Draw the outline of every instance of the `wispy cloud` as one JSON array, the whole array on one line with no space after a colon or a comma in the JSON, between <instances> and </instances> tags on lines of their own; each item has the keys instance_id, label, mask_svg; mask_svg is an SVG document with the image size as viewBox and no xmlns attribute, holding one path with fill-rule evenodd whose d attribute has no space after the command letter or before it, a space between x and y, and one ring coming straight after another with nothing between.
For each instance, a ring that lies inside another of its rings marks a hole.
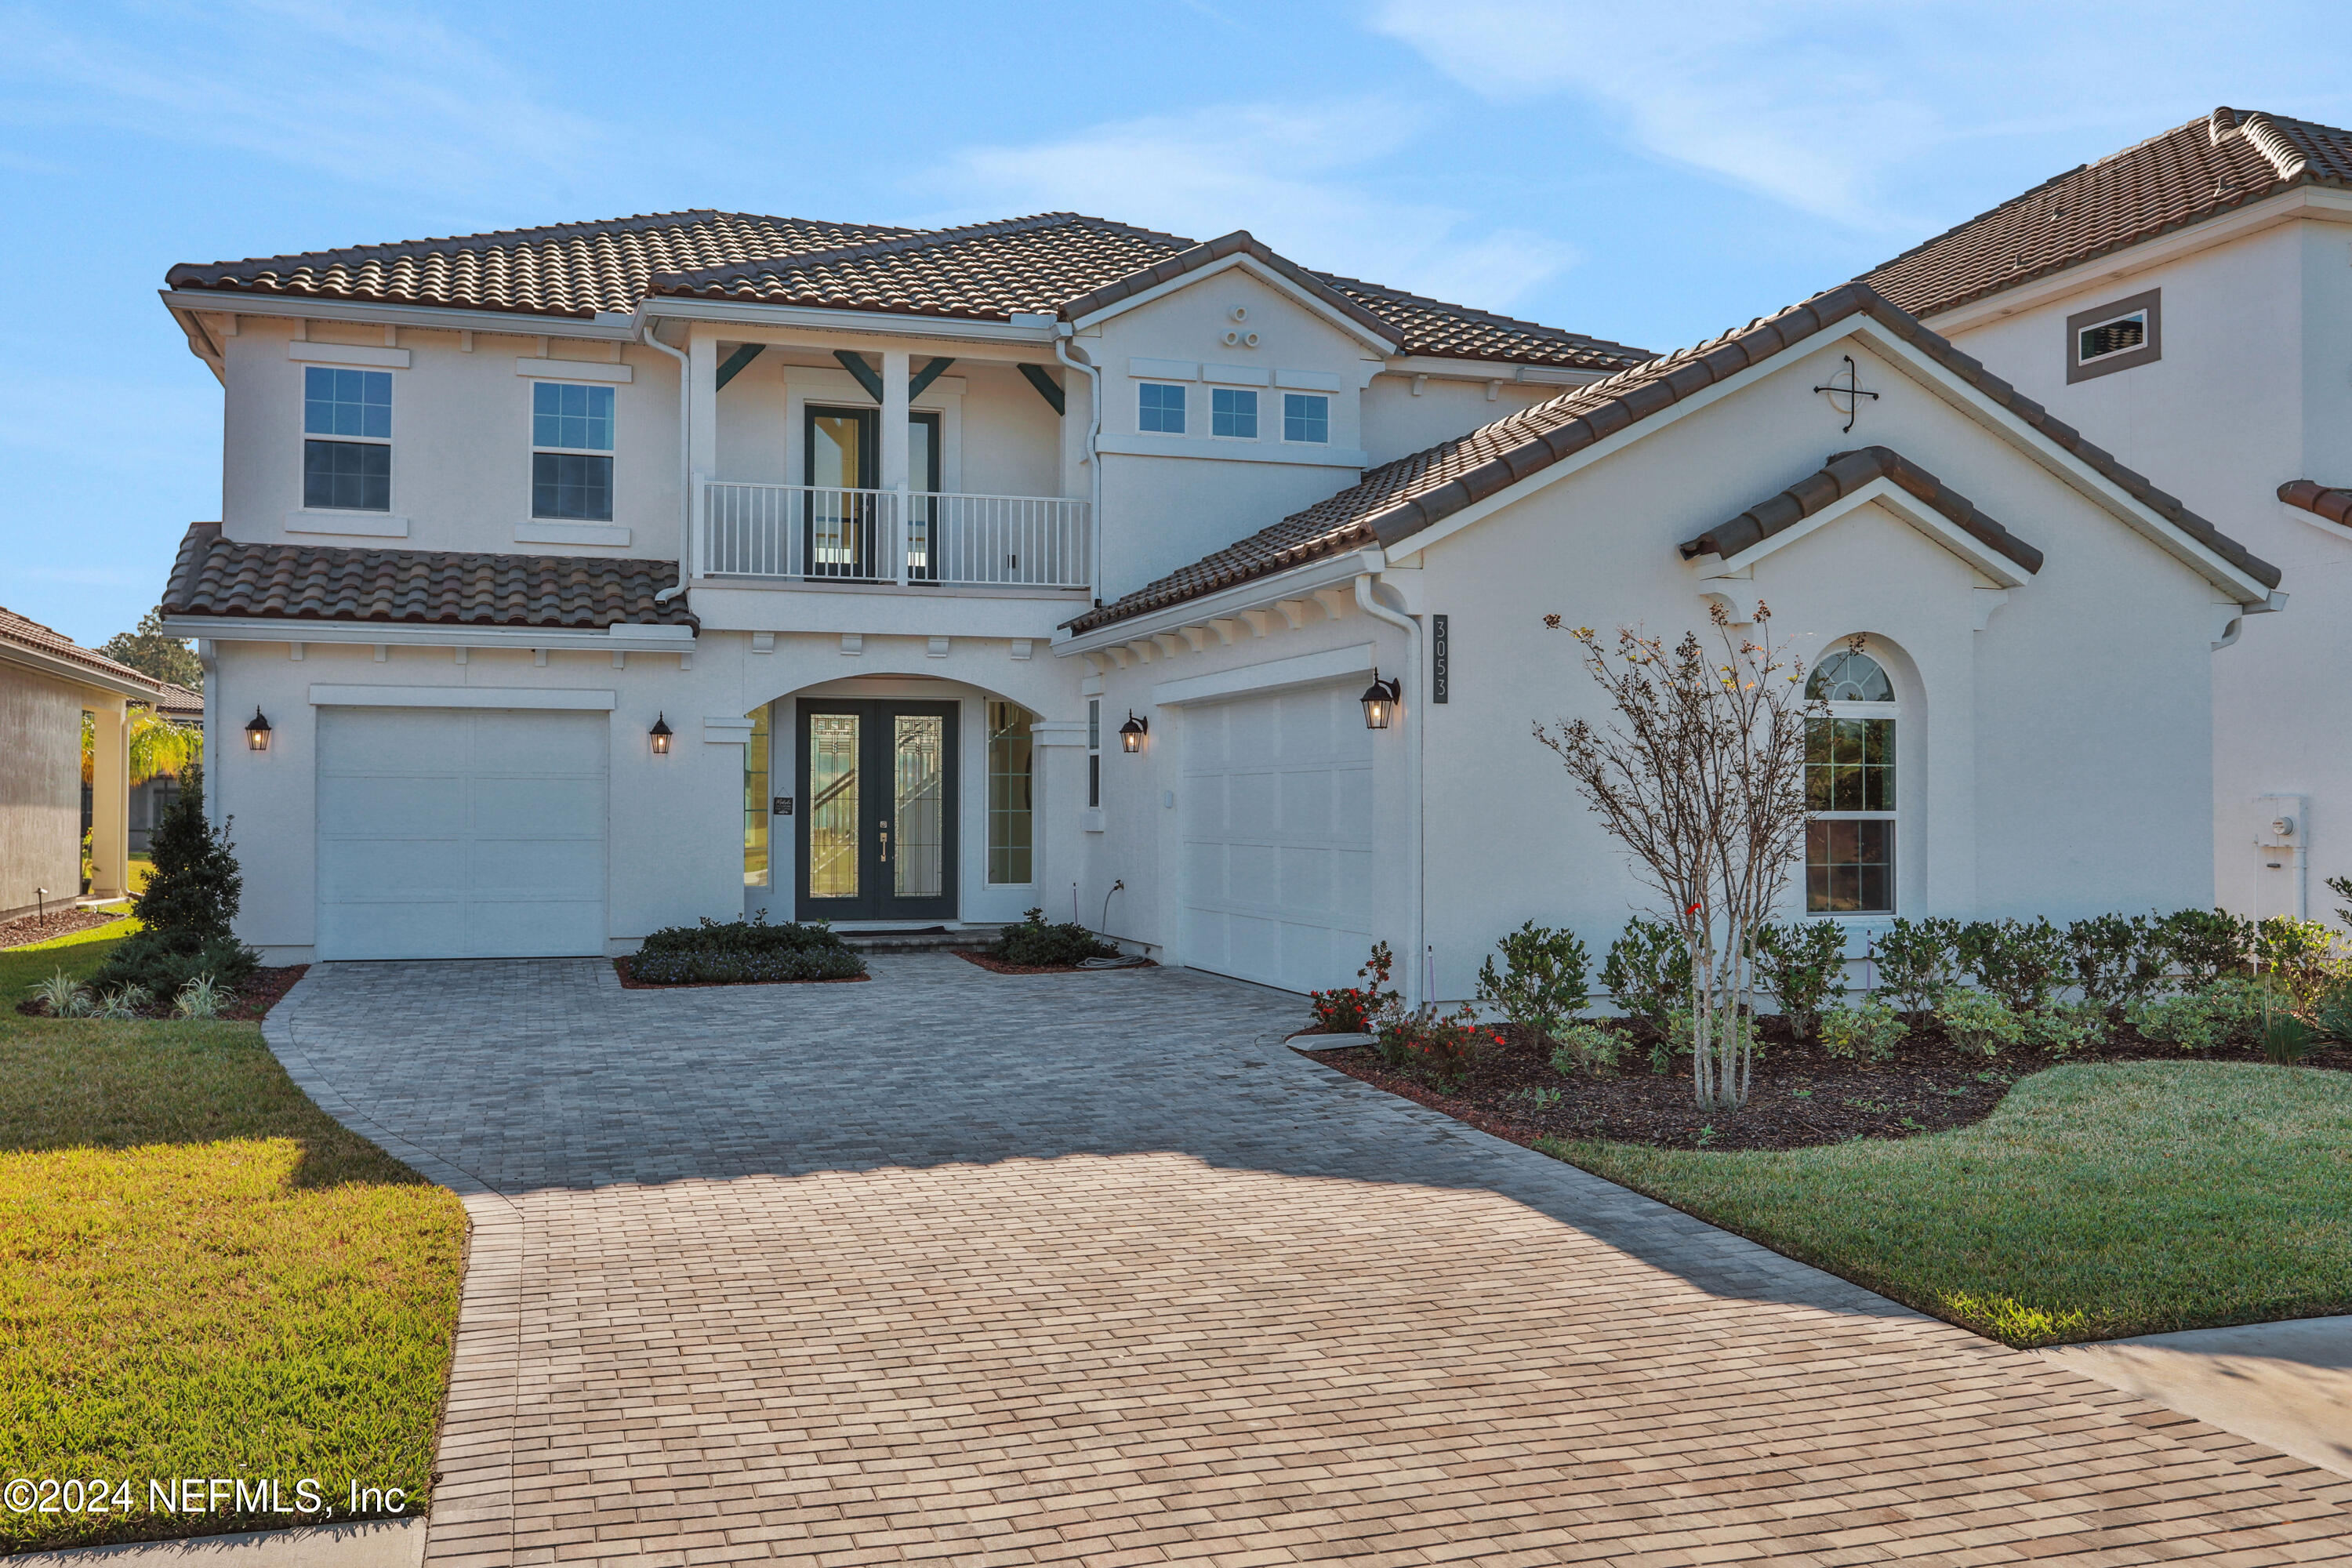
<instances>
[{"instance_id":1,"label":"wispy cloud","mask_svg":"<svg viewBox=\"0 0 2352 1568\"><path fill-rule=\"evenodd\" d=\"M0 11L8 47L0 58L7 118L22 123L95 125L250 153L362 184L474 194L509 191L576 174L610 153L609 138L594 121L550 103L542 89L481 42L415 11L341 5L330 0L232 0L202 7L163 4L128 18L98 5L59 20L24 7Z\"/></svg>"},{"instance_id":2,"label":"wispy cloud","mask_svg":"<svg viewBox=\"0 0 2352 1568\"><path fill-rule=\"evenodd\" d=\"M953 195L961 217L1070 208L1204 239L1243 227L1302 264L1499 309L1575 261L1573 246L1522 229L1484 226L1453 205L1399 197L1381 189L1381 162L1405 146L1423 127L1423 116L1393 102L1369 100L1302 107L1223 106L1094 126L1063 138L1024 145L969 146L920 183L930 192Z\"/></svg>"},{"instance_id":3,"label":"wispy cloud","mask_svg":"<svg viewBox=\"0 0 2352 1568\"><path fill-rule=\"evenodd\" d=\"M1612 114L1628 140L1654 155L1706 171L1799 209L1857 228L1916 232L1918 188L1958 143L2081 127L2135 141L2223 102L2260 108L2270 94L2311 107L2308 94L2341 99L2306 44L2320 14L2294 1L2233 12L2225 26L2209 5L2175 0L2097 0L2062 6L2001 0L1655 0L1642 5L1531 0L1378 0L1371 22L1474 91L1499 100L1566 93Z\"/></svg>"}]
</instances>

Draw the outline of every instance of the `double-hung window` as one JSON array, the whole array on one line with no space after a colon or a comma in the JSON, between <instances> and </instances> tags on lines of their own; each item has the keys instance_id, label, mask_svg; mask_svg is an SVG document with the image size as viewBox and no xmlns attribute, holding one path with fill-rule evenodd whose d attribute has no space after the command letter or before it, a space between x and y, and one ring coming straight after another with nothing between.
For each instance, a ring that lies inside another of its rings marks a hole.
<instances>
[{"instance_id":1,"label":"double-hung window","mask_svg":"<svg viewBox=\"0 0 2352 1568\"><path fill-rule=\"evenodd\" d=\"M1328 396L1286 392L1284 395L1284 441L1298 443L1328 444Z\"/></svg>"},{"instance_id":2,"label":"double-hung window","mask_svg":"<svg viewBox=\"0 0 2352 1568\"><path fill-rule=\"evenodd\" d=\"M1212 390L1212 435L1215 437L1255 440L1258 437L1258 394L1253 389L1218 387Z\"/></svg>"},{"instance_id":3,"label":"double-hung window","mask_svg":"<svg viewBox=\"0 0 2352 1568\"><path fill-rule=\"evenodd\" d=\"M393 376L390 372L311 365L305 367L303 504L306 510L389 511Z\"/></svg>"},{"instance_id":4,"label":"double-hung window","mask_svg":"<svg viewBox=\"0 0 2352 1568\"><path fill-rule=\"evenodd\" d=\"M614 389L610 386L541 381L532 383L531 516L542 519L607 521L613 518Z\"/></svg>"},{"instance_id":5,"label":"double-hung window","mask_svg":"<svg viewBox=\"0 0 2352 1568\"><path fill-rule=\"evenodd\" d=\"M1829 714L1808 719L1805 772L1808 812L1806 851L1806 909L1810 913L1880 914L1894 913L1896 805L1895 694L1885 669L1860 649L1845 648L1830 654L1816 667L1808 682L1807 697L1826 702Z\"/></svg>"},{"instance_id":6,"label":"double-hung window","mask_svg":"<svg viewBox=\"0 0 2352 1568\"><path fill-rule=\"evenodd\" d=\"M1139 427L1141 431L1181 435L1186 432L1186 389L1183 385L1147 382L1139 385Z\"/></svg>"}]
</instances>

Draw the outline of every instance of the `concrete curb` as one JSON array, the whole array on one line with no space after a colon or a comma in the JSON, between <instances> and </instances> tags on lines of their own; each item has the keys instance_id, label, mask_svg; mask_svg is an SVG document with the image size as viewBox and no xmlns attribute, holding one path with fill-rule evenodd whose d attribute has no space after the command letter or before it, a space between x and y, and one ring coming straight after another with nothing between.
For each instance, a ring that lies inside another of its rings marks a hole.
<instances>
[{"instance_id":1,"label":"concrete curb","mask_svg":"<svg viewBox=\"0 0 2352 1568\"><path fill-rule=\"evenodd\" d=\"M426 1520L420 1518L223 1535L37 1552L7 1559L28 1568L76 1568L101 1563L121 1568L163 1568L167 1565L218 1564L218 1568L416 1568L423 1563L427 1532Z\"/></svg>"}]
</instances>

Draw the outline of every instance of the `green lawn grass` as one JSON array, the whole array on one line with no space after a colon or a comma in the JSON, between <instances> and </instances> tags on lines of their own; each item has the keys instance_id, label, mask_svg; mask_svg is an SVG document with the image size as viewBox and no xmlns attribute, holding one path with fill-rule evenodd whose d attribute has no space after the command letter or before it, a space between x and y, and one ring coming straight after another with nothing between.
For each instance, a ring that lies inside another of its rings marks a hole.
<instances>
[{"instance_id":1,"label":"green lawn grass","mask_svg":"<svg viewBox=\"0 0 2352 1568\"><path fill-rule=\"evenodd\" d=\"M2254 1065L2188 1061L2059 1067L2021 1079L1982 1123L1904 1141L1872 1140L1782 1152L1705 1152L1605 1142L1546 1141L1541 1150L1916 1308L2020 1347L2352 1311L2352 1074Z\"/></svg>"},{"instance_id":2,"label":"green lawn grass","mask_svg":"<svg viewBox=\"0 0 2352 1568\"><path fill-rule=\"evenodd\" d=\"M76 1516L0 1510L0 1551L318 1522L235 1508L179 1516L146 1511L149 1478L278 1478L289 1507L299 1478L313 1478L341 1518L350 1483L404 1489L412 1514L425 1502L457 1314L466 1220L460 1204L320 1111L286 1076L251 1024L37 1020L0 1012L0 1477L130 1479L132 1510Z\"/></svg>"},{"instance_id":3,"label":"green lawn grass","mask_svg":"<svg viewBox=\"0 0 2352 1568\"><path fill-rule=\"evenodd\" d=\"M61 969L76 980L87 981L119 941L144 928L127 913L128 905L108 907L123 912L123 918L103 927L94 927L32 945L0 950L0 1012L10 1012L42 982Z\"/></svg>"}]
</instances>

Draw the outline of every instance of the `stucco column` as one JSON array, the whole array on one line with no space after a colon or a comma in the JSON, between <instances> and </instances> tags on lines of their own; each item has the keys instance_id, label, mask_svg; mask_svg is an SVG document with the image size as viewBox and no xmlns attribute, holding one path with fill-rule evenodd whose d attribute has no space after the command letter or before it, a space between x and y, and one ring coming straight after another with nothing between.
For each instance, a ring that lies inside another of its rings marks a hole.
<instances>
[{"instance_id":1,"label":"stucco column","mask_svg":"<svg viewBox=\"0 0 2352 1568\"><path fill-rule=\"evenodd\" d=\"M886 351L880 354L883 394L879 438L879 486L895 496L884 510L886 541L878 542L883 571L894 580L906 570L908 545L907 532L909 512L906 494L910 488L908 422L910 357L906 352Z\"/></svg>"},{"instance_id":2,"label":"stucco column","mask_svg":"<svg viewBox=\"0 0 2352 1568\"><path fill-rule=\"evenodd\" d=\"M93 705L92 865L92 896L116 899L128 893L128 727L123 699L110 696Z\"/></svg>"}]
</instances>

